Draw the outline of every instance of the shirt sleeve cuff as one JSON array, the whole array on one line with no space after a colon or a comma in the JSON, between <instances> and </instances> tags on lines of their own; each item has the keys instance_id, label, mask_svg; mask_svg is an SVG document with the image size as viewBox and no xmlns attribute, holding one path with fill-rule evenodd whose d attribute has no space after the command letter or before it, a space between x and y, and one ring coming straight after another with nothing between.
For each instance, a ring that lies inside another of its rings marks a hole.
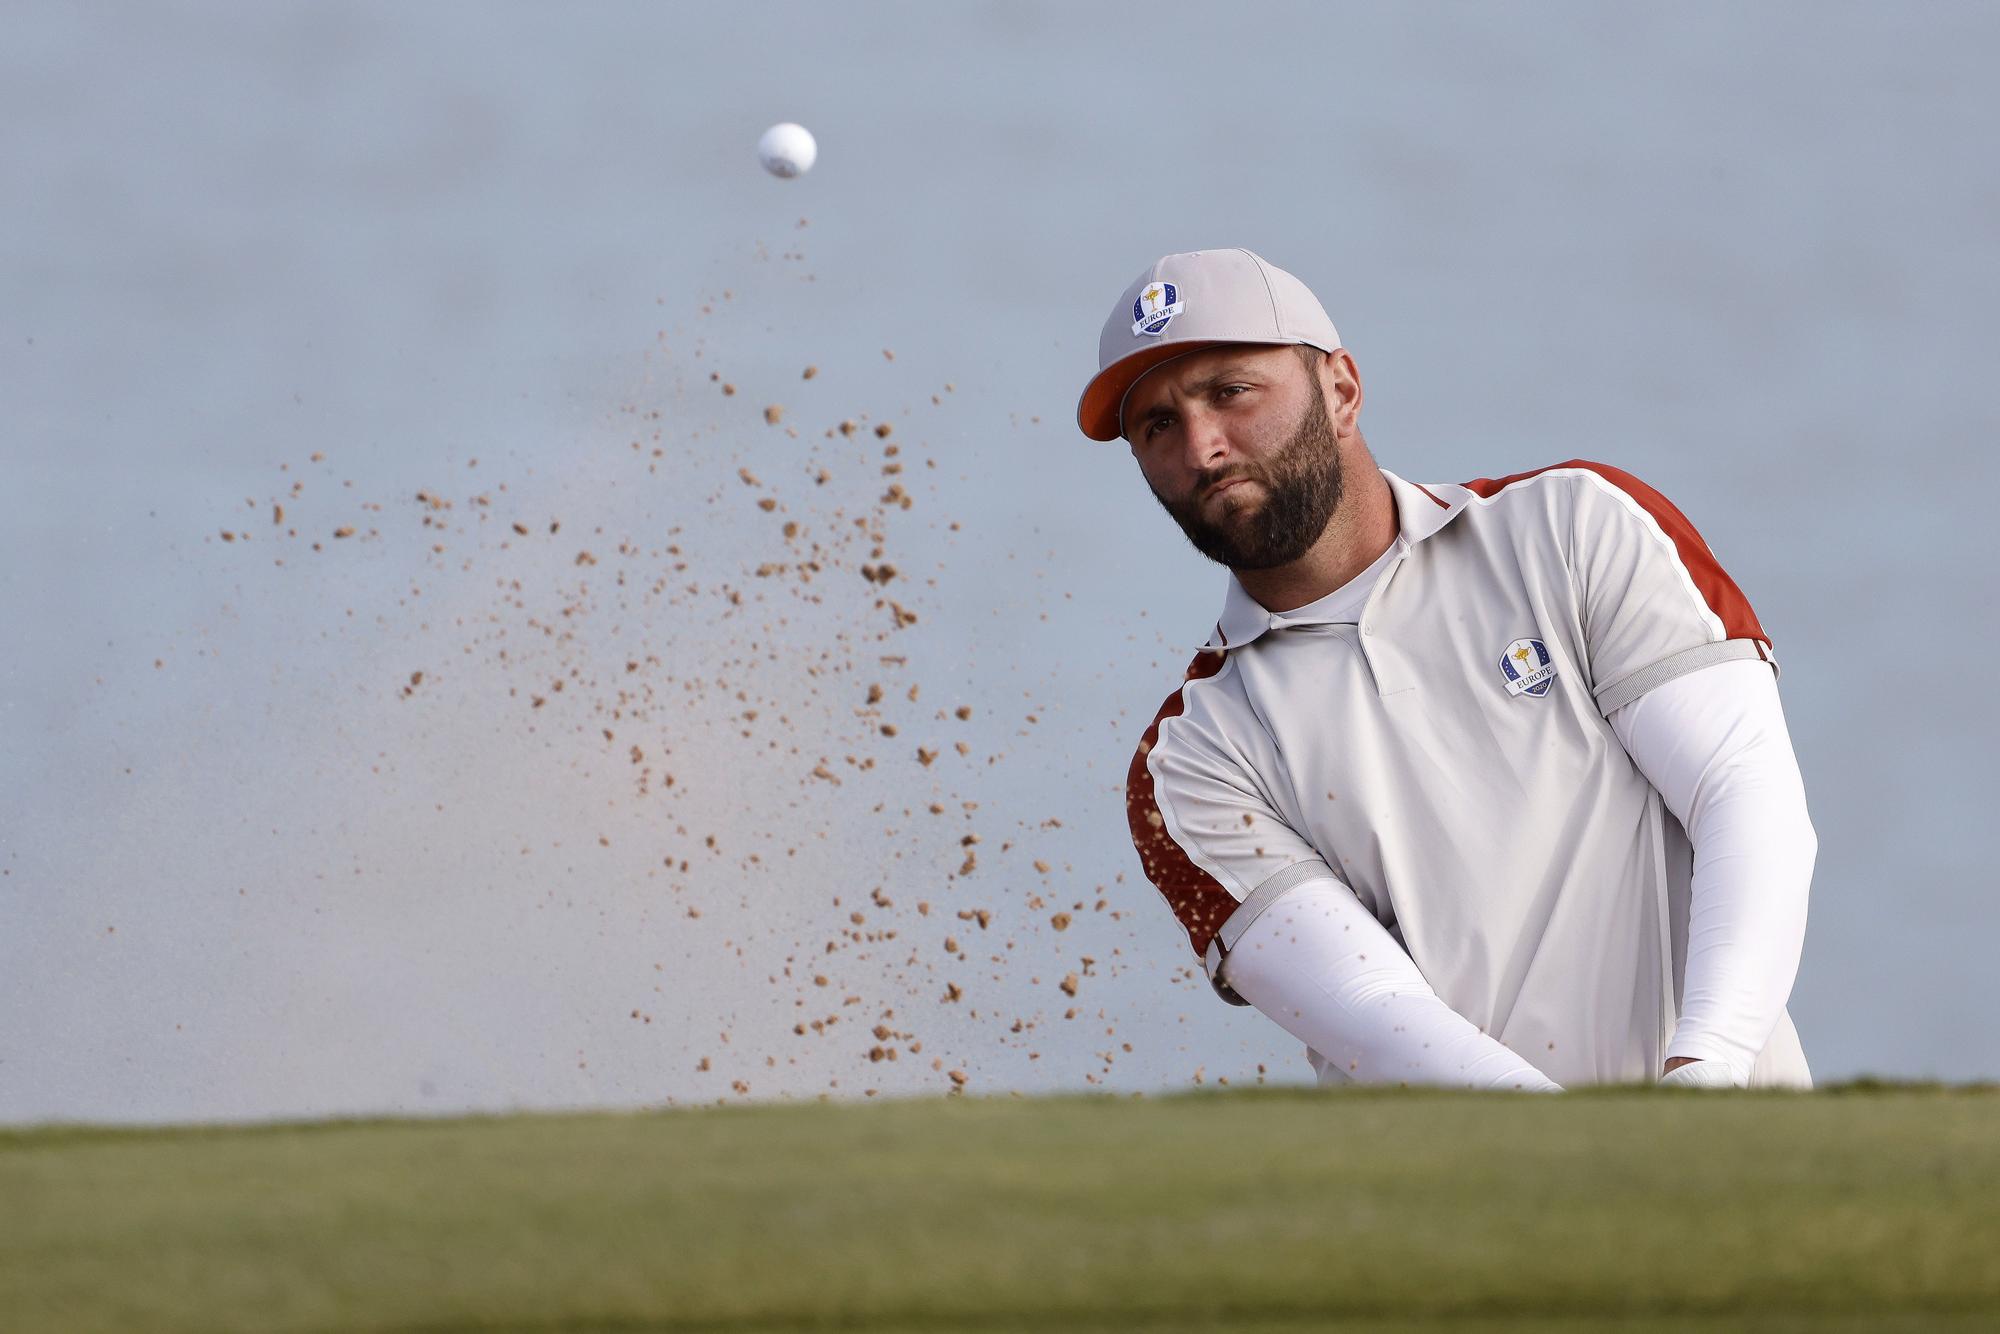
<instances>
[{"instance_id":1,"label":"shirt sleeve cuff","mask_svg":"<svg viewBox=\"0 0 2000 1334\"><path fill-rule=\"evenodd\" d=\"M1702 644L1675 653L1596 689L1595 700L1600 713L1606 716L1650 691L1679 677L1717 663L1740 659L1765 659L1776 669L1775 660L1769 658L1758 641L1750 639L1725 639Z\"/></svg>"}]
</instances>

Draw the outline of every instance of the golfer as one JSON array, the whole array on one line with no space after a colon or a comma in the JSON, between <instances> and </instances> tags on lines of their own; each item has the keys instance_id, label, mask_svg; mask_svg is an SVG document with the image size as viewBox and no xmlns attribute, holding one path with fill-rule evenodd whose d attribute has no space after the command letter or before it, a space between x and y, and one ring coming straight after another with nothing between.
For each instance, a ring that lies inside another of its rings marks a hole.
<instances>
[{"instance_id":1,"label":"golfer","mask_svg":"<svg viewBox=\"0 0 2000 1334\"><path fill-rule=\"evenodd\" d=\"M1462 484L1415 484L1377 466L1358 425L1364 397L1356 365L1319 302L1299 280L1242 249L1172 254L1147 267L1120 297L1100 335L1098 370L1081 395L1078 424L1094 440L1124 439L1155 497L1200 552L1231 572L1217 627L1143 736L1128 776L1128 819L1141 861L1224 999L1253 1006L1302 1042L1321 1081L1537 1090L1606 1082L1810 1087L1810 1072L1785 1007L1800 960L1816 841L1778 696L1772 647L1750 604L1685 516L1658 492L1619 468L1582 461Z\"/></svg>"}]
</instances>

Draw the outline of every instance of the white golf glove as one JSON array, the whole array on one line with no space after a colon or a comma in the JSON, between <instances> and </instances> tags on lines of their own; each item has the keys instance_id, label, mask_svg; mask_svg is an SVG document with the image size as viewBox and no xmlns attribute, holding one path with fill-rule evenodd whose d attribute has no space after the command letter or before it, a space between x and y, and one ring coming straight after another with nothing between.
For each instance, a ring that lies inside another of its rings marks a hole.
<instances>
[{"instance_id":1,"label":"white golf glove","mask_svg":"<svg viewBox=\"0 0 2000 1334\"><path fill-rule=\"evenodd\" d=\"M1664 1087L1709 1088L1730 1088L1742 1086L1725 1063L1711 1060L1697 1060L1681 1066L1661 1077L1657 1083Z\"/></svg>"}]
</instances>

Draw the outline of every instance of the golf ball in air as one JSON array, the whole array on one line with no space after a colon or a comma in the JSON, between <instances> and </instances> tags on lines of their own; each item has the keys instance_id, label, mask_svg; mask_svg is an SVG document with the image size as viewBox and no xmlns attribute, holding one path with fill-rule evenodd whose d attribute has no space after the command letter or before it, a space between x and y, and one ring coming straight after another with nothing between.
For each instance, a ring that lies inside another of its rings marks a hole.
<instances>
[{"instance_id":1,"label":"golf ball in air","mask_svg":"<svg viewBox=\"0 0 2000 1334\"><path fill-rule=\"evenodd\" d=\"M816 141L810 132L798 124L785 122L771 126L760 138L758 146L759 157L766 170L781 178L792 178L803 174L813 166L817 152Z\"/></svg>"}]
</instances>

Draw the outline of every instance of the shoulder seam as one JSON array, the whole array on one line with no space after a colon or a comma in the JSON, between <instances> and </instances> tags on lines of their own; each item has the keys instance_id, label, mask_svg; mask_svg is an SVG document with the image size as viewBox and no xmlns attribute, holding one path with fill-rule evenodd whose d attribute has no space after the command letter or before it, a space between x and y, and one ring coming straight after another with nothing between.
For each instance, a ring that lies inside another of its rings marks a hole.
<instances>
[{"instance_id":1,"label":"shoulder seam","mask_svg":"<svg viewBox=\"0 0 2000 1334\"><path fill-rule=\"evenodd\" d=\"M1717 639L1748 639L1758 644L1760 657L1771 657L1771 642L1749 602L1686 516L1666 497L1634 475L1613 466L1577 459L1498 479L1479 478L1464 484L1484 504L1517 484L1547 476L1581 476L1598 489L1611 493L1629 513L1640 519L1664 547L1684 585Z\"/></svg>"}]
</instances>

